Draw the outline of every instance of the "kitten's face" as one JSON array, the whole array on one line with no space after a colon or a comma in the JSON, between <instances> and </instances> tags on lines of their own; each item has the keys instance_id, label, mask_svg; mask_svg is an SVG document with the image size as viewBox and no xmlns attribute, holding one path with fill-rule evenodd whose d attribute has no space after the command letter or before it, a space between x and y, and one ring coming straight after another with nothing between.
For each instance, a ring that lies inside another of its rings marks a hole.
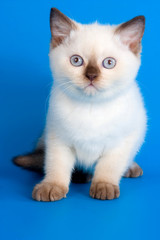
<instances>
[{"instance_id":1,"label":"kitten's face","mask_svg":"<svg viewBox=\"0 0 160 240\"><path fill-rule=\"evenodd\" d=\"M58 12L58 15L62 21L58 24L65 25L61 33L60 28L56 29L55 26L51 25L51 31L53 28L50 56L51 68L53 72L55 81L65 92L72 95L77 94L92 96L106 94L117 89L122 89L129 85L133 81L136 76L140 63L139 50L140 52L140 40L136 38L135 34L136 24L133 24L129 37L124 31L122 26L119 27L115 26L112 27L108 25L104 26L98 24L84 25L78 24L72 21L65 16ZM55 12L51 19L54 17L53 22L58 21L57 14L55 19ZM143 25L139 20L140 27L138 28L139 32ZM138 33L138 38L142 37L142 33ZM69 21L66 27L66 19ZM133 37L136 40L133 42ZM64 22L64 17L66 18Z\"/></svg>"}]
</instances>

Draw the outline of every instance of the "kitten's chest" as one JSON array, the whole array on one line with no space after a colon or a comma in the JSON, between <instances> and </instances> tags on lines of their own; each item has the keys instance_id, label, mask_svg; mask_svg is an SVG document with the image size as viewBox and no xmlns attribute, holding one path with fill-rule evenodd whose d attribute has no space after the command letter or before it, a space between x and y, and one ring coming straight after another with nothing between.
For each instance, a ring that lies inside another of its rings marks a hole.
<instances>
[{"instance_id":1,"label":"kitten's chest","mask_svg":"<svg viewBox=\"0 0 160 240\"><path fill-rule=\"evenodd\" d=\"M65 103L59 102L55 109L54 118L55 125L57 130L65 140L71 144L79 146L91 146L91 148L94 146L98 147L104 145L107 141L109 137L110 141L117 135L120 130L122 126L124 113L125 111L125 107L115 103L116 104L78 104L70 102L65 101Z\"/></svg>"},{"instance_id":2,"label":"kitten's chest","mask_svg":"<svg viewBox=\"0 0 160 240\"><path fill-rule=\"evenodd\" d=\"M79 108L75 109L68 115L66 115L66 121L65 123L63 122L65 129L69 129L68 130L69 135L73 136L77 142L80 141L87 142L89 141L91 143L99 141L99 137L102 139L105 134L106 136L106 132L105 130L107 127L106 114L102 111L97 110L92 108L93 107L89 107L85 109Z\"/></svg>"}]
</instances>

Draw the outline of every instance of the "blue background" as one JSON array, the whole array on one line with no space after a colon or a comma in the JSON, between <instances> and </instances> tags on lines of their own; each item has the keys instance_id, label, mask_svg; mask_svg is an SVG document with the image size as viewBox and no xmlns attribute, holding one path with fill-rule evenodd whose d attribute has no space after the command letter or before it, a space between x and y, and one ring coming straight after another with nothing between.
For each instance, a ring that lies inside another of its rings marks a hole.
<instances>
[{"instance_id":1,"label":"blue background","mask_svg":"<svg viewBox=\"0 0 160 240\"><path fill-rule=\"evenodd\" d=\"M159 126L160 122L159 100L160 90L160 80L159 76L160 66L159 58L160 54L160 34L159 30L160 22L159 18L160 8L158 0L146 1L136 0L132 1L124 0L119 1L89 0L74 1L60 0L51 1L39 0L35 1L31 0L23 1L17 0L1 0L0 5L0 85L0 239L7 239L26 240L39 239L130 239L160 239L159 226L160 206L159 202L160 192L160 147L159 142L160 130ZM148 132L145 143L137 157L137 161L142 167L144 171L144 177L136 179L121 179L121 195L119 199L111 201L102 201L91 199L89 195L89 184L76 185L71 183L70 191L65 200L51 203L34 202L31 198L32 187L42 178L39 174L23 170L10 163L13 156L32 150L44 126L49 92L52 82L48 56L50 39L49 16L51 7L56 7L70 17L82 23L90 23L97 20L101 23L110 23L117 24L142 14L146 16L146 28L143 43L142 65L137 79L141 87L148 112Z\"/></svg>"}]
</instances>

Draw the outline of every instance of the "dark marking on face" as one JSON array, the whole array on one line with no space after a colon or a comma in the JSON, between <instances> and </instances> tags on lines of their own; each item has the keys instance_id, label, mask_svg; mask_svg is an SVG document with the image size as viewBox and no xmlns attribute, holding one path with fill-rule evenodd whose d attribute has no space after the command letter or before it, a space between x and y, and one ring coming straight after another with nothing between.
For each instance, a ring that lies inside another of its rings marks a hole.
<instances>
[{"instance_id":1,"label":"dark marking on face","mask_svg":"<svg viewBox=\"0 0 160 240\"><path fill-rule=\"evenodd\" d=\"M99 80L98 79L98 78L100 74L100 70L96 63L94 61L90 61L87 66L84 73L85 77L91 81Z\"/></svg>"}]
</instances>

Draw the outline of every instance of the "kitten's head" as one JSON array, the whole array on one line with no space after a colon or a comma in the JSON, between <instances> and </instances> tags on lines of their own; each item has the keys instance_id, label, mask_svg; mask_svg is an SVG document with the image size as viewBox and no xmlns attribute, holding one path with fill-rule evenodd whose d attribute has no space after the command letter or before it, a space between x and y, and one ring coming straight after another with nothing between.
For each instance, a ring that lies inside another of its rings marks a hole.
<instances>
[{"instance_id":1,"label":"kitten's head","mask_svg":"<svg viewBox=\"0 0 160 240\"><path fill-rule=\"evenodd\" d=\"M60 87L63 91L72 96L87 96L92 97L111 96L116 93L121 91L129 86L134 80L140 65L141 40L144 32L145 20L144 16L139 16L129 21L117 26L105 25L101 25L96 23L88 25L84 25L77 23L66 16L56 9L51 8L50 23L52 37L50 51L50 63L56 85Z\"/></svg>"}]
</instances>

